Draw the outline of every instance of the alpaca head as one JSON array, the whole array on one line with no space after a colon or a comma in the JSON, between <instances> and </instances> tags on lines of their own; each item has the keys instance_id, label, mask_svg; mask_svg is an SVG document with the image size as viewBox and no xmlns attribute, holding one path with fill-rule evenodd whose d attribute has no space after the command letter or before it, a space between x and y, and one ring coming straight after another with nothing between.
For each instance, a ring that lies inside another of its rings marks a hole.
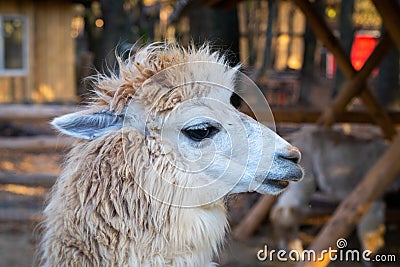
<instances>
[{"instance_id":1,"label":"alpaca head","mask_svg":"<svg viewBox=\"0 0 400 267\"><path fill-rule=\"evenodd\" d=\"M261 193L277 194L287 187L289 182L301 179L303 173L298 164L300 157L299 151L280 137L272 130L240 112L232 104L232 97L236 96L235 88L239 80L243 80L237 68L230 68L223 57L216 53L211 53L208 47L184 49L170 43L169 45L150 45L142 49L125 61L119 60L120 74L111 77L99 76L95 84L96 97L88 110L62 116L53 120L53 125L64 133L91 142L97 139L119 134L139 136L141 151L147 155L148 161L146 165L144 178L136 180L145 191L158 199L179 205L188 206L207 204L231 193L254 191ZM127 165L137 164L134 158L129 157L133 149L130 141L125 141L124 150ZM179 195L178 200L168 197L172 195ZM183 194L173 194L179 192Z\"/></svg>"}]
</instances>

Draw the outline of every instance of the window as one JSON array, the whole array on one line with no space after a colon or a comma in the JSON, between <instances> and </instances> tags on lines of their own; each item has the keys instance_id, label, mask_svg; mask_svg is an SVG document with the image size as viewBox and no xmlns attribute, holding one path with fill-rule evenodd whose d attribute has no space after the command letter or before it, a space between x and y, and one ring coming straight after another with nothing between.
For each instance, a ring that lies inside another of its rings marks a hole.
<instances>
[{"instance_id":1,"label":"window","mask_svg":"<svg viewBox=\"0 0 400 267\"><path fill-rule=\"evenodd\" d=\"M0 75L5 76L13 76L26 75L27 73L28 60L27 45L27 25L25 16L19 15L0 15Z\"/></svg>"}]
</instances>

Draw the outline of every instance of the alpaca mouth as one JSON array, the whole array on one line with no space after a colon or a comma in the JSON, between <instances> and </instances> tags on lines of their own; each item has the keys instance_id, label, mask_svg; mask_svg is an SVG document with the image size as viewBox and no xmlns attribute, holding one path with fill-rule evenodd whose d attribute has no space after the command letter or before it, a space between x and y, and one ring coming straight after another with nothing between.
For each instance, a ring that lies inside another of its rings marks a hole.
<instances>
[{"instance_id":1,"label":"alpaca mouth","mask_svg":"<svg viewBox=\"0 0 400 267\"><path fill-rule=\"evenodd\" d=\"M289 186L289 181L281 180L271 180L267 179L263 184L268 186L273 187L279 190L282 190Z\"/></svg>"},{"instance_id":2,"label":"alpaca mouth","mask_svg":"<svg viewBox=\"0 0 400 267\"><path fill-rule=\"evenodd\" d=\"M301 180L304 174L304 172L302 168L296 164L295 168L293 168L293 166L284 173L269 173L266 178L263 182L262 185L267 187L271 190L275 192L279 192L284 190L288 187L291 182L297 182Z\"/></svg>"}]
</instances>

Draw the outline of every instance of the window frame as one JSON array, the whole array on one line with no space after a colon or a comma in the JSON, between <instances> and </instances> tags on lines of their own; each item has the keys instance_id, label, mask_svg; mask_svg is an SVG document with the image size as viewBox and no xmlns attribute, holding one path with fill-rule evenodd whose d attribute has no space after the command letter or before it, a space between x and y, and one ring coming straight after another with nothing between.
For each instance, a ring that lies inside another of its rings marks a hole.
<instances>
[{"instance_id":1,"label":"window frame","mask_svg":"<svg viewBox=\"0 0 400 267\"><path fill-rule=\"evenodd\" d=\"M26 15L20 14L0 14L0 72L0 76L26 76L28 73L29 60L28 45L29 41L28 28L28 21ZM4 20L11 20L13 19L17 19L21 20L23 25L22 30L22 68L16 69L9 69L5 68L5 61L4 52L5 46L4 46L3 23Z\"/></svg>"}]
</instances>

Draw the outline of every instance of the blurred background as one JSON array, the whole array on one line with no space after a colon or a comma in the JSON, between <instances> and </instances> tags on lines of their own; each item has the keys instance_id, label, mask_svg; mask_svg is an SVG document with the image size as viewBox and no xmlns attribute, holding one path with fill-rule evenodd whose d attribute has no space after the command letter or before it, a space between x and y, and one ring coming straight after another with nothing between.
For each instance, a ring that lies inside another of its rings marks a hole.
<instances>
[{"instance_id":1,"label":"blurred background","mask_svg":"<svg viewBox=\"0 0 400 267\"><path fill-rule=\"evenodd\" d=\"M163 1L115 0L91 1L87 0L21 1L2 1L0 8L1 16L0 103L76 103L87 95L87 87L82 79L98 71L105 72L115 69L115 53L120 54L135 44L139 46L154 41L174 40L186 46L191 42L198 44L208 41L217 49L227 53L232 64L242 63L244 72L251 76L265 91L270 104L283 106L300 104L325 106L330 97L334 95L345 79L337 69L335 58L314 35L300 9L292 1ZM313 0L314 8L325 20L348 54L355 69L360 69L380 38L383 29L381 17L370 0ZM398 52L394 47L389 55L372 74L371 81L373 90L382 104L395 108L399 99L398 82Z\"/></svg>"},{"instance_id":2,"label":"blurred background","mask_svg":"<svg viewBox=\"0 0 400 267\"><path fill-rule=\"evenodd\" d=\"M345 86L349 76L339 70L336 58L307 23L306 17L295 1L283 0L183 0L179 1L169 0L2 0L0 7L0 266L31 266L38 235L33 230L39 219L45 196L60 171L64 153L72 140L57 136L47 124L51 118L74 110L90 96L90 85L84 79L98 72L109 74L117 70L115 56L131 48L157 41L176 41L184 46L210 42L215 50L224 51L232 66L241 63L243 72L252 78L261 89L276 116L278 132L282 135L289 135L308 123L313 123ZM371 0L306 0L338 40L355 71L360 70L386 32L381 15ZM378 104L388 111L396 127L400 120L399 53L395 46L390 46L364 83L370 89ZM223 266L259 266L254 255L266 241L273 243L269 221L266 215L252 240L239 244L233 242L220 260ZM345 106L355 114L343 119L338 127L345 132L368 138L381 138L379 127L374 125L360 99L356 97ZM302 221L302 242L309 245L337 205L314 204L320 208ZM399 236L400 209L397 192L390 195L390 214L387 227L389 241L387 251L400 255L399 237L394 242L390 237ZM260 196L253 194L235 197L230 204L232 226L237 226ZM237 257L241 252L248 256Z\"/></svg>"}]
</instances>

